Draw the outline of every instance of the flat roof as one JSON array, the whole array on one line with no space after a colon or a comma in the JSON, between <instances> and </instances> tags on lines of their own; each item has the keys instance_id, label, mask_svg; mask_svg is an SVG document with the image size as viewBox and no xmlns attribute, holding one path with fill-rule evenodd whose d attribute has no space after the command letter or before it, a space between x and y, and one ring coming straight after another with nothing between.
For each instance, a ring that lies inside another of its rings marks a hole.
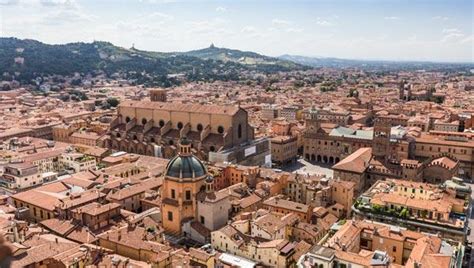
<instances>
[{"instance_id":1,"label":"flat roof","mask_svg":"<svg viewBox=\"0 0 474 268\"><path fill-rule=\"evenodd\" d=\"M250 260L246 259L242 257L237 256L226 253L222 253L219 257L219 260L227 264L238 267L245 268L249 267L250 268L256 267L257 263L254 262Z\"/></svg>"}]
</instances>

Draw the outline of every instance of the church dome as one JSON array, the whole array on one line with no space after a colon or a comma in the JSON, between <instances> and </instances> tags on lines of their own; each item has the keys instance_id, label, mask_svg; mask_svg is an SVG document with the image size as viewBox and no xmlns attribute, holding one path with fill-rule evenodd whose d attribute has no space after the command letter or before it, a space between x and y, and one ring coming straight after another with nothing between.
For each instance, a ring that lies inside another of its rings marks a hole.
<instances>
[{"instance_id":1,"label":"church dome","mask_svg":"<svg viewBox=\"0 0 474 268\"><path fill-rule=\"evenodd\" d=\"M170 177L183 179L188 178L198 178L203 176L207 174L206 168L202 162L196 157L191 153L191 143L184 137L180 142L180 152L177 156L170 160L166 168L166 176Z\"/></svg>"},{"instance_id":2,"label":"church dome","mask_svg":"<svg viewBox=\"0 0 474 268\"><path fill-rule=\"evenodd\" d=\"M178 178L197 178L203 176L207 173L204 164L196 157L192 155L188 156L183 156L179 155L172 159L171 159L167 166L166 171L166 176Z\"/></svg>"}]
</instances>

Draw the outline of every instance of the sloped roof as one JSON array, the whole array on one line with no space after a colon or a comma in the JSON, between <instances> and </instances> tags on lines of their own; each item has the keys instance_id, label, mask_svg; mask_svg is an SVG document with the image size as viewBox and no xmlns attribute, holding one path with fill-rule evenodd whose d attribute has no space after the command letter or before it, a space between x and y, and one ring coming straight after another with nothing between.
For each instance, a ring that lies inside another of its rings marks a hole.
<instances>
[{"instance_id":1,"label":"sloped roof","mask_svg":"<svg viewBox=\"0 0 474 268\"><path fill-rule=\"evenodd\" d=\"M361 148L356 151L336 164L332 167L334 170L347 171L357 173L362 173L365 171L372 156L372 148Z\"/></svg>"}]
</instances>

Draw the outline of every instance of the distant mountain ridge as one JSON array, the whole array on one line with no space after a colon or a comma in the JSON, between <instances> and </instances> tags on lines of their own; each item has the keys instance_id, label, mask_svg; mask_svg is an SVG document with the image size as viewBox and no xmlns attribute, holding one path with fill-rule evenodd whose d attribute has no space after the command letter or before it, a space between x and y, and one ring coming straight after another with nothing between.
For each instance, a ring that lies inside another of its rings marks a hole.
<instances>
[{"instance_id":1,"label":"distant mountain ridge","mask_svg":"<svg viewBox=\"0 0 474 268\"><path fill-rule=\"evenodd\" d=\"M470 68L474 67L474 63L447 63L423 61L401 61L379 60L367 60L345 59L330 57L313 57L285 54L277 58L317 68L323 67L340 68L359 68L376 69L378 68L383 70L388 69L426 69L435 70L441 68Z\"/></svg>"},{"instance_id":2,"label":"distant mountain ridge","mask_svg":"<svg viewBox=\"0 0 474 268\"><path fill-rule=\"evenodd\" d=\"M72 75L77 72L85 74L97 72L103 72L109 75L118 72L138 73L136 77L144 78L139 74L144 73L154 76L162 76L179 73L183 74L190 80L237 80L242 73L253 71L267 73L281 72L309 69L309 67L281 59L265 56L255 53L223 48L218 48L213 46L199 50L172 53L147 51L140 50L133 48L129 49L116 46L108 42L97 41L92 43L71 43L59 45L50 45L35 40L11 38L0 38L0 74L7 74L21 81L28 81L42 75Z\"/></svg>"}]
</instances>

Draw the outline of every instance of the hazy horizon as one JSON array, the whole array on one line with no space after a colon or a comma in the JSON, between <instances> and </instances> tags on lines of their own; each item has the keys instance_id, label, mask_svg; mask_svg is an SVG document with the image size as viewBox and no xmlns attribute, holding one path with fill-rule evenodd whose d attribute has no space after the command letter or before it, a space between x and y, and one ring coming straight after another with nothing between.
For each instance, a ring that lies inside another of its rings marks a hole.
<instances>
[{"instance_id":1,"label":"hazy horizon","mask_svg":"<svg viewBox=\"0 0 474 268\"><path fill-rule=\"evenodd\" d=\"M473 2L464 0L444 1L407 0L397 1L393 0L317 1L258 1L184 1L162 0L111 1L71 0L0 0L0 36L36 40L49 44L61 44L75 42L105 41L129 49L134 43L135 49L163 52L179 52L207 48L212 42L215 46L254 52L273 57L284 55L362 60L395 61L418 61L460 63L472 63L474 54L473 15Z\"/></svg>"}]
</instances>

